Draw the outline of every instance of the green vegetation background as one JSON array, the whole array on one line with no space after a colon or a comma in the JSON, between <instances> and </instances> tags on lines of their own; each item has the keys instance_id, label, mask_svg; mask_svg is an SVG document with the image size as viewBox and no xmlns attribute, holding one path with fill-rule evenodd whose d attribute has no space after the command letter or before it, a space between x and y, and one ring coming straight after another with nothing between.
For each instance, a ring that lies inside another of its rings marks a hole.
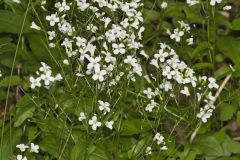
<instances>
[{"instance_id":1,"label":"green vegetation background","mask_svg":"<svg viewBox=\"0 0 240 160\"><path fill-rule=\"evenodd\" d=\"M182 59L186 61L195 71L205 75L213 75L217 80L220 85L226 76L232 74L231 78L218 100L217 107L213 117L207 123L202 125L193 143L189 142L189 133L186 133L185 127L180 125L175 128L173 134L176 138L175 143L170 146L168 151L162 156L152 156L151 159L188 160L200 159L213 160L240 160L240 88L239 90L240 80L240 0L228 1L223 1L219 6L215 7L206 6L205 11L200 4L189 8L185 1L166 0L169 4L167 10L160 10L161 0L144 0L144 18L146 30L144 34L144 41L146 53L152 53L157 47L159 42L167 42L177 50ZM15 152L15 145L21 143L22 137L31 141L38 137L39 132L36 126L31 125L26 129L24 124L34 113L37 106L33 102L29 100L27 92L29 85L28 79L30 74L36 70L37 64L41 61L47 61L52 58L49 56L45 41L45 35L30 29L31 22L45 17L37 17L36 10L41 16L41 10L39 9L39 0L34 1L29 4L27 0L23 0L21 5L16 4L9 0L0 0L0 66L3 76L0 80L0 109L1 153L0 160L14 159L9 157L13 156ZM55 146L63 146L63 139L66 139L67 133L58 134L55 138L55 133L65 126L61 122L49 119L38 126L43 130L48 131L48 136L44 137L40 144L41 150L47 153L43 158L39 157L31 159L53 159L58 156L61 150ZM194 47L175 44L167 38L166 29L172 28L178 20L183 20L191 24L195 24L194 33L196 40ZM138 157L139 153L144 152L142 148L143 141L136 143L135 141L131 142L127 139L122 139L125 144L126 153L119 153L119 159L144 159L144 157ZM106 144L102 144L89 146L89 154L92 154L89 159L96 160L104 160L113 159L107 154L104 146L115 147L110 142L106 141ZM79 140L78 143L72 142L73 147L65 151L62 159L67 159L70 154L71 160L79 160L79 155L86 154L85 144L89 142ZM137 120L127 123L125 135L131 135L140 133ZM234 8L230 11L224 11L220 9L226 4L231 4ZM236 70L233 74L230 65ZM79 133L76 131L73 135L74 137ZM69 100L65 105L71 105ZM173 127L169 122L168 127ZM3 123L4 116L6 123ZM42 99L42 103L47 100ZM3 124L6 126L2 129Z\"/></svg>"}]
</instances>

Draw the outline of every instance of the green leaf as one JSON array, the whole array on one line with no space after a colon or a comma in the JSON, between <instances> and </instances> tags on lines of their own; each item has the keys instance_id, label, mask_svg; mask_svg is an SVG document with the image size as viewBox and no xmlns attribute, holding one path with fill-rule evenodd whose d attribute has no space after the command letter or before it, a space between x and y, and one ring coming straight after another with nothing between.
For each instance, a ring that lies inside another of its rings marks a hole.
<instances>
[{"instance_id":1,"label":"green leaf","mask_svg":"<svg viewBox=\"0 0 240 160\"><path fill-rule=\"evenodd\" d=\"M223 146L224 150L225 150L232 153L236 154L240 154L240 143L232 140L229 136L227 136L223 144Z\"/></svg>"},{"instance_id":2,"label":"green leaf","mask_svg":"<svg viewBox=\"0 0 240 160\"><path fill-rule=\"evenodd\" d=\"M30 47L33 53L37 58L37 59L42 60L50 59L49 58L49 53L46 47L47 47L47 45L46 38L44 36L40 35L30 35L28 36Z\"/></svg>"},{"instance_id":3,"label":"green leaf","mask_svg":"<svg viewBox=\"0 0 240 160\"><path fill-rule=\"evenodd\" d=\"M85 160L86 158L86 148L88 144L86 141L80 140L79 140L73 148L71 152L71 160Z\"/></svg>"},{"instance_id":4,"label":"green leaf","mask_svg":"<svg viewBox=\"0 0 240 160\"><path fill-rule=\"evenodd\" d=\"M223 78L230 74L232 71L232 69L231 68L227 66L224 66L219 69L214 73L214 77L218 80Z\"/></svg>"},{"instance_id":5,"label":"green leaf","mask_svg":"<svg viewBox=\"0 0 240 160\"><path fill-rule=\"evenodd\" d=\"M240 30L240 18L237 18L233 20L232 25L232 29L235 30Z\"/></svg>"},{"instance_id":6,"label":"green leaf","mask_svg":"<svg viewBox=\"0 0 240 160\"><path fill-rule=\"evenodd\" d=\"M14 119L14 126L17 127L21 125L25 120L33 116L33 114L35 110L36 106L32 99L30 99L29 95L27 95L23 96L17 103L16 108L16 113Z\"/></svg>"},{"instance_id":7,"label":"green leaf","mask_svg":"<svg viewBox=\"0 0 240 160\"><path fill-rule=\"evenodd\" d=\"M2 149L0 145L0 160L11 160L13 155L14 155L13 152L16 147L17 144L21 142L20 141L22 134L22 129L20 128L11 128L10 130L10 125L6 125L8 126L5 126L5 130L3 136L4 137L0 137L3 141Z\"/></svg>"},{"instance_id":8,"label":"green leaf","mask_svg":"<svg viewBox=\"0 0 240 160\"><path fill-rule=\"evenodd\" d=\"M197 57L201 57L205 55L204 53L207 53L207 50L210 49L210 45L206 42L201 42L203 43L199 43L198 45L193 51L190 55L192 59Z\"/></svg>"},{"instance_id":9,"label":"green leaf","mask_svg":"<svg viewBox=\"0 0 240 160\"><path fill-rule=\"evenodd\" d=\"M196 154L194 151L190 151L187 156L184 160L195 160Z\"/></svg>"},{"instance_id":10,"label":"green leaf","mask_svg":"<svg viewBox=\"0 0 240 160\"><path fill-rule=\"evenodd\" d=\"M112 160L111 156L107 153L106 148L107 147L100 145L96 145L98 146L94 147L94 151L92 152L91 153L89 159L90 160Z\"/></svg>"},{"instance_id":11,"label":"green leaf","mask_svg":"<svg viewBox=\"0 0 240 160\"><path fill-rule=\"evenodd\" d=\"M44 152L48 153L56 158L59 156L59 145L60 145L56 138L55 138L51 136L47 136L49 137L44 137L44 138L40 143L40 149Z\"/></svg>"},{"instance_id":12,"label":"green leaf","mask_svg":"<svg viewBox=\"0 0 240 160\"><path fill-rule=\"evenodd\" d=\"M130 151L128 151L128 155L129 159L137 159L137 156L141 153L143 153L146 147L147 139L146 138L139 141L132 147Z\"/></svg>"},{"instance_id":13,"label":"green leaf","mask_svg":"<svg viewBox=\"0 0 240 160\"><path fill-rule=\"evenodd\" d=\"M223 154L223 150L216 138L212 136L202 135L201 135L197 137L194 141L192 145L192 150L196 152L198 154L210 156L222 156Z\"/></svg>"},{"instance_id":14,"label":"green leaf","mask_svg":"<svg viewBox=\"0 0 240 160\"><path fill-rule=\"evenodd\" d=\"M218 113L219 120L223 121L227 121L231 119L232 118L234 113L235 113L236 109L234 106L226 103L223 103L219 106L218 106L217 110L219 114Z\"/></svg>"},{"instance_id":15,"label":"green leaf","mask_svg":"<svg viewBox=\"0 0 240 160\"><path fill-rule=\"evenodd\" d=\"M18 76L14 76L10 77L3 77L5 78L0 81L0 87L8 87L10 80L11 78L11 81L10 86L14 86L22 83L22 81L20 77Z\"/></svg>"},{"instance_id":16,"label":"green leaf","mask_svg":"<svg viewBox=\"0 0 240 160\"><path fill-rule=\"evenodd\" d=\"M213 64L209 63L198 63L194 65L193 64L193 69L196 70L198 70L208 68L213 69L214 65L213 67Z\"/></svg>"},{"instance_id":17,"label":"green leaf","mask_svg":"<svg viewBox=\"0 0 240 160\"><path fill-rule=\"evenodd\" d=\"M24 19L24 13L17 13L19 12L14 13L6 10L0 10L0 32L15 33L20 33ZM24 28L23 29L23 33L28 33L30 30L30 24L28 20L28 18L25 22Z\"/></svg>"},{"instance_id":18,"label":"green leaf","mask_svg":"<svg viewBox=\"0 0 240 160\"><path fill-rule=\"evenodd\" d=\"M123 121L121 132L121 135L130 135L142 133L147 131L151 130L151 127L148 122L142 120L136 119L132 120L127 120Z\"/></svg>"},{"instance_id":19,"label":"green leaf","mask_svg":"<svg viewBox=\"0 0 240 160\"><path fill-rule=\"evenodd\" d=\"M226 127L222 127L224 128L220 128L222 129L218 131L219 132L214 133L214 137L219 141L217 142L223 143L225 139L227 134L226 133Z\"/></svg>"},{"instance_id":20,"label":"green leaf","mask_svg":"<svg viewBox=\"0 0 240 160\"><path fill-rule=\"evenodd\" d=\"M240 47L239 43L240 45L240 40L232 37L223 37L218 40L217 45L220 51L226 55L226 56L232 60L239 70L240 66Z\"/></svg>"}]
</instances>

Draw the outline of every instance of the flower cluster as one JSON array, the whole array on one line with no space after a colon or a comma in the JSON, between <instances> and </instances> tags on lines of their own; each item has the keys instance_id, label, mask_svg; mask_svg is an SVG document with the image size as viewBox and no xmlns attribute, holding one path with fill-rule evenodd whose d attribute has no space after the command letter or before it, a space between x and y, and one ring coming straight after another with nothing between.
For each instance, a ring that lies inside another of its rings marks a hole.
<instances>
[{"instance_id":1,"label":"flower cluster","mask_svg":"<svg viewBox=\"0 0 240 160\"><path fill-rule=\"evenodd\" d=\"M156 141L157 146L160 146L159 150L160 149L162 151L168 150L168 146L167 148L166 143L164 140L165 139L162 134L158 133L156 133L153 139L153 141ZM145 151L146 155L151 155L152 153L152 147L150 146L148 146Z\"/></svg>"},{"instance_id":2,"label":"flower cluster","mask_svg":"<svg viewBox=\"0 0 240 160\"><path fill-rule=\"evenodd\" d=\"M167 30L167 34L171 37L170 38L176 42L180 42L181 41L183 36L188 34L190 33L191 27L189 26L190 25L182 21L178 21L178 27L173 30L173 32L172 32L169 30ZM192 45L193 43L193 37L191 36L186 39L187 45Z\"/></svg>"},{"instance_id":3,"label":"flower cluster","mask_svg":"<svg viewBox=\"0 0 240 160\"><path fill-rule=\"evenodd\" d=\"M98 102L98 109L101 113L102 111L101 117L105 118L104 117L105 115L111 111L110 106L111 105L107 102L104 102L100 100ZM92 118L88 120L88 126L89 124L92 128L92 130L96 131L97 129L98 128L102 126L102 122L98 121L98 118L96 114L95 114L91 117ZM114 121L112 120L108 121L107 122L106 120L105 125L108 129L112 130L113 128ZM84 112L81 112L78 119L82 122L83 120L87 119L87 117Z\"/></svg>"},{"instance_id":4,"label":"flower cluster","mask_svg":"<svg viewBox=\"0 0 240 160\"><path fill-rule=\"evenodd\" d=\"M186 0L186 3L190 6L196 5L196 4L200 3L199 0ZM214 5L219 4L223 1L221 0L210 0L210 5L212 6L216 6Z\"/></svg>"},{"instance_id":5,"label":"flower cluster","mask_svg":"<svg viewBox=\"0 0 240 160\"><path fill-rule=\"evenodd\" d=\"M200 103L202 99L205 104L203 108L200 109L200 113L196 116L204 122L206 122L208 118L212 115L212 112L215 107L213 106L214 98L210 95L212 95L212 90L217 89L220 87L216 84L216 80L212 77L205 77L207 76L200 77L196 77L194 72L191 68L187 66L187 64L179 59L179 57L173 49L169 46L160 42L160 48L154 56L150 63L156 67L156 68L161 70L162 76L162 82L158 88L153 92L150 87L142 92L147 95L148 99L150 99L156 95L160 93L165 92L172 91L174 83L175 82L181 85L180 93L190 97L191 93L189 88L193 87L197 91L198 103ZM146 110L151 110L155 104L152 100L151 104L153 105L148 105ZM175 97L173 91L169 96Z\"/></svg>"},{"instance_id":6,"label":"flower cluster","mask_svg":"<svg viewBox=\"0 0 240 160\"><path fill-rule=\"evenodd\" d=\"M161 146L160 149L161 150L167 150L168 149L165 142L164 143L164 138L160 133L156 133L153 139L153 140L157 142L158 143L156 144Z\"/></svg>"},{"instance_id":7,"label":"flower cluster","mask_svg":"<svg viewBox=\"0 0 240 160\"><path fill-rule=\"evenodd\" d=\"M208 78L205 76L199 78L199 82L200 82L204 85L208 84L207 85L209 91L210 90L206 96L204 97L205 96L201 93L197 93L198 101L201 101L202 98L204 103L205 103L204 107L202 107L201 106L200 111L197 115L197 117L201 119L203 123L207 122L207 118L208 120L212 115L212 113L215 108L214 104L215 100L215 98L212 94L211 90L213 89L217 89L219 87L216 83L216 81L215 79L211 77ZM200 90L203 88L199 88Z\"/></svg>"},{"instance_id":8,"label":"flower cluster","mask_svg":"<svg viewBox=\"0 0 240 160\"><path fill-rule=\"evenodd\" d=\"M51 29L47 32L49 41L50 41L49 46L53 48L60 42L60 44L64 49L68 57L78 57L79 64L78 68L80 67L84 75L91 75L92 79L105 85L106 85L105 81L108 79L118 79L122 76L112 73L115 69L124 71L127 70L127 76L130 80L135 81L135 75L142 76L142 70L139 59L137 58L137 54L143 54L141 41L144 28L142 25L143 20L141 11L140 11L142 4L139 0L134 0L130 2L126 2L118 0L111 1L103 0L93 0L91 4L85 0L77 0L78 13L85 14L91 13L93 15L93 19L89 21L80 29L77 24L72 23L73 19L69 19L68 16L69 11L75 9L73 3L68 3L64 0L61 2L56 2L55 7L56 12L45 17ZM124 18L117 21L112 19L112 16L107 14L102 8L111 10L111 14L121 14ZM111 86L117 84L118 80L115 80L107 84ZM82 17L81 19L77 19L78 23L85 23L85 21ZM31 27L39 30L39 27L34 23ZM81 31L82 35L79 35L79 31ZM102 44L99 47L99 42Z\"/></svg>"},{"instance_id":9,"label":"flower cluster","mask_svg":"<svg viewBox=\"0 0 240 160\"><path fill-rule=\"evenodd\" d=\"M24 152L28 149L29 149L29 152L32 153L39 153L39 146L33 143L31 143L30 146L24 144L20 144L16 145L16 149L17 147L20 151L21 152L23 153ZM17 154L17 160L27 160L27 157L19 154L18 156Z\"/></svg>"},{"instance_id":10,"label":"flower cluster","mask_svg":"<svg viewBox=\"0 0 240 160\"><path fill-rule=\"evenodd\" d=\"M61 74L58 74L54 76L52 73L51 67L46 64L47 63L41 62L41 66L42 65L36 73L39 76L35 78L31 76L30 79L31 84L31 88L34 89L37 87L41 87L43 84L46 88L48 87L53 83L56 81L58 81L62 80L62 78Z\"/></svg>"},{"instance_id":11,"label":"flower cluster","mask_svg":"<svg viewBox=\"0 0 240 160\"><path fill-rule=\"evenodd\" d=\"M144 32L142 12L141 10L142 4L140 0L123 1L119 0L77 0L73 4L65 0L60 2L56 2L51 10L45 18L48 23L49 28L46 32L50 48L58 48L64 51L62 55L61 63L75 71L76 84L79 79L87 82L90 87L94 86L93 90L110 94L115 91L119 84L126 86L121 84L122 79L127 80L127 85L136 81L138 77L143 77L143 69L141 65L140 56L149 57L143 49L142 38L142 33ZM175 50L163 43L160 43L160 48L153 56L150 62L157 70L157 72L143 78L153 85L143 90L144 100L144 111L151 115L162 106L168 105L168 102L162 102L166 94L170 98L177 98L175 87L177 85L179 89L178 93L188 97L189 96L197 97L198 104L203 105L196 117L205 122L210 118L215 107L213 105L215 100L211 92L218 87L214 78L210 77L197 77L194 72L186 63L181 60ZM112 117L115 107L111 106L112 98L109 102L98 100L93 108L92 113L80 112L78 120L95 131L104 126L110 130L113 130L114 121ZM31 87L32 89L43 86L48 88L53 83L62 79L60 73L54 76L50 67L42 61L41 66L37 72L37 78L30 76ZM183 42L189 45L193 44L193 37L190 33L191 28L190 25L182 21L178 21L177 26L173 31L167 30L167 33L174 42ZM160 146L160 150L168 150L162 134L158 133L152 138ZM197 0L187 0L187 3L191 6L200 2ZM42 30L34 21L31 26L31 29ZM164 9L169 5L165 2L161 2L161 8ZM151 146L146 149L147 154L151 154ZM42 1L43 8L48 6L46 1ZM154 82L159 82L156 87ZM118 18L114 18L116 14ZM97 96L96 99L101 99Z\"/></svg>"}]
</instances>

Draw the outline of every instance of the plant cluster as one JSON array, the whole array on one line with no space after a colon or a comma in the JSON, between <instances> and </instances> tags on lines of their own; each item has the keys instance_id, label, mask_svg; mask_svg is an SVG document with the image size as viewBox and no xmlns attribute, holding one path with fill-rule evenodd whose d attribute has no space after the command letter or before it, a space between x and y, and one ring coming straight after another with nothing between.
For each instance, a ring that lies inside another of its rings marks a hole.
<instances>
[{"instance_id":1,"label":"plant cluster","mask_svg":"<svg viewBox=\"0 0 240 160\"><path fill-rule=\"evenodd\" d=\"M178 2L170 1L158 1L152 8L150 0L146 3L140 0L76 0L72 1L64 0L43 0L34 2L30 1L13 0L9 4L26 9L15 54L22 52L22 62L27 61L30 56L29 52L38 53L34 57L37 61L25 62L32 65L25 72L24 81L18 79L21 73L13 78L13 68L16 63L14 59L10 77L0 71L1 85L7 88L7 94L4 112L9 108L10 116L9 124L4 113L1 128L0 160L4 157L13 158L18 160L39 159L47 159L76 160L87 159L91 160L130 159L195 159L198 154L205 154L205 150L187 149L191 145L180 140L186 140L198 132L202 124L209 125L217 107L216 101L219 95L214 96L216 92L222 89L219 85L221 81L204 67L204 60L209 58L213 61L214 50L210 41L210 28L208 28L207 39L205 44L197 32L204 31L205 25L199 29L199 22L196 17L180 17L175 19L177 8L170 9ZM214 16L219 10L228 11L233 8L221 0L209 0L204 2L197 0L188 0L181 3L184 12L191 15L196 10L205 9ZM10 102L11 94L11 86L16 86L16 107L12 107ZM11 132L9 151L3 154L3 147L9 141L2 138ZM148 14L156 14L159 13L163 23L149 19ZM203 52L208 49L207 56L198 58L198 53ZM188 52L197 60L192 63L187 57ZM201 65L203 69L200 72L194 64L203 61ZM178 151L178 146L185 146L182 155ZM216 143L215 139L208 137L209 143ZM179 128L183 130L185 136L178 134ZM25 32L29 42L25 43L24 37ZM10 43L7 39L3 39L6 44ZM32 21L28 21L28 13ZM201 141L197 139L193 143ZM21 43L22 48L18 49ZM152 10L148 10L150 5ZM229 140L227 144L233 142ZM166 19L173 16L174 18Z\"/></svg>"}]
</instances>

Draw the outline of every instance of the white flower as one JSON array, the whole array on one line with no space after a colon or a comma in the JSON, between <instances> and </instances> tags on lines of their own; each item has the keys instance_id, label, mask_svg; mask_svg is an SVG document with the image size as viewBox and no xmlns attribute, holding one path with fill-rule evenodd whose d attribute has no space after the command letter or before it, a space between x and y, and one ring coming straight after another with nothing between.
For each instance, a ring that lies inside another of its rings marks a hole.
<instances>
[{"instance_id":1,"label":"white flower","mask_svg":"<svg viewBox=\"0 0 240 160\"><path fill-rule=\"evenodd\" d=\"M214 88L218 89L219 85L218 87L218 84L216 84L216 79L212 77L209 77L208 79L209 83L208 86L210 89Z\"/></svg>"},{"instance_id":2,"label":"white flower","mask_svg":"<svg viewBox=\"0 0 240 160\"><path fill-rule=\"evenodd\" d=\"M171 40L172 39L175 39L176 42L180 42L181 38L184 34L184 32L180 30L181 31L179 31L178 27L177 29L174 29L174 33L170 35Z\"/></svg>"},{"instance_id":3,"label":"white flower","mask_svg":"<svg viewBox=\"0 0 240 160\"><path fill-rule=\"evenodd\" d=\"M69 65L69 61L66 59L64 59L63 62L64 63L62 64Z\"/></svg>"},{"instance_id":4,"label":"white flower","mask_svg":"<svg viewBox=\"0 0 240 160\"><path fill-rule=\"evenodd\" d=\"M89 119L89 125L91 125L93 130L97 130L97 128L101 126L101 122L99 122L98 123L97 118L95 114L90 121Z\"/></svg>"},{"instance_id":5,"label":"white flower","mask_svg":"<svg viewBox=\"0 0 240 160\"><path fill-rule=\"evenodd\" d=\"M129 64L132 66L136 66L137 60L138 59L136 59L131 56L126 56L128 57L124 59L124 63Z\"/></svg>"},{"instance_id":6,"label":"white flower","mask_svg":"<svg viewBox=\"0 0 240 160\"><path fill-rule=\"evenodd\" d=\"M105 112L103 113L110 112L110 104L108 102L104 102L100 100L98 101L99 105L99 109L100 111L104 111Z\"/></svg>"},{"instance_id":7,"label":"white flower","mask_svg":"<svg viewBox=\"0 0 240 160\"><path fill-rule=\"evenodd\" d=\"M22 2L19 0L11 0L14 2L20 4Z\"/></svg>"},{"instance_id":8,"label":"white flower","mask_svg":"<svg viewBox=\"0 0 240 160\"><path fill-rule=\"evenodd\" d=\"M90 5L90 4L85 1L87 0L77 0L77 4L78 8L82 11L86 10Z\"/></svg>"},{"instance_id":9,"label":"white flower","mask_svg":"<svg viewBox=\"0 0 240 160\"><path fill-rule=\"evenodd\" d=\"M17 160L27 160L27 158L22 156L23 155L17 155Z\"/></svg>"},{"instance_id":10,"label":"white flower","mask_svg":"<svg viewBox=\"0 0 240 160\"><path fill-rule=\"evenodd\" d=\"M90 70L98 68L99 70L100 66L99 62L101 61L101 57L97 57L95 58L91 57L87 59L89 60L89 62L87 66L87 69Z\"/></svg>"},{"instance_id":11,"label":"white flower","mask_svg":"<svg viewBox=\"0 0 240 160\"><path fill-rule=\"evenodd\" d=\"M56 35L55 31L49 31L47 32L49 36L49 40L53 40L56 36Z\"/></svg>"},{"instance_id":12,"label":"white flower","mask_svg":"<svg viewBox=\"0 0 240 160\"><path fill-rule=\"evenodd\" d=\"M32 77L30 77L31 87L33 89L35 89L37 87L41 87L41 78L39 78L39 77L35 79Z\"/></svg>"},{"instance_id":13,"label":"white flower","mask_svg":"<svg viewBox=\"0 0 240 160\"><path fill-rule=\"evenodd\" d=\"M49 67L46 63L42 62L41 63L42 67L39 68L40 71L45 73L49 71L50 71L51 67Z\"/></svg>"},{"instance_id":14,"label":"white flower","mask_svg":"<svg viewBox=\"0 0 240 160\"><path fill-rule=\"evenodd\" d=\"M164 146L159 149L161 150L168 150L167 146L165 144Z\"/></svg>"},{"instance_id":15,"label":"white flower","mask_svg":"<svg viewBox=\"0 0 240 160\"><path fill-rule=\"evenodd\" d=\"M170 69L172 68L168 66L164 67L166 68L163 68L162 74L164 74L162 75L168 78L166 79L172 79L172 76L175 75L175 71Z\"/></svg>"},{"instance_id":16,"label":"white flower","mask_svg":"<svg viewBox=\"0 0 240 160\"><path fill-rule=\"evenodd\" d=\"M150 63L152 65L156 67L157 68L159 68L158 60L156 59L152 59Z\"/></svg>"},{"instance_id":17,"label":"white flower","mask_svg":"<svg viewBox=\"0 0 240 160\"><path fill-rule=\"evenodd\" d=\"M93 76L92 75L93 80L96 80L94 81L99 80L100 82L104 81L104 77L107 73L106 70L100 70L100 68L95 68L95 72Z\"/></svg>"},{"instance_id":18,"label":"white flower","mask_svg":"<svg viewBox=\"0 0 240 160\"><path fill-rule=\"evenodd\" d=\"M155 96L155 95L151 88L149 86L147 89L142 92L147 95L148 99L153 99L151 98Z\"/></svg>"},{"instance_id":19,"label":"white flower","mask_svg":"<svg viewBox=\"0 0 240 160\"><path fill-rule=\"evenodd\" d=\"M41 74L41 76L40 76L42 80L43 80L45 85L47 86L51 84L50 83L55 81L55 78L52 76L51 71L46 72L45 74Z\"/></svg>"},{"instance_id":20,"label":"white flower","mask_svg":"<svg viewBox=\"0 0 240 160\"><path fill-rule=\"evenodd\" d=\"M81 112L79 116L78 120L81 121L85 120L86 118L85 114L82 112Z\"/></svg>"},{"instance_id":21,"label":"white flower","mask_svg":"<svg viewBox=\"0 0 240 160\"><path fill-rule=\"evenodd\" d=\"M54 78L55 81L59 81L63 79L61 75L62 74L57 74Z\"/></svg>"},{"instance_id":22,"label":"white flower","mask_svg":"<svg viewBox=\"0 0 240 160\"><path fill-rule=\"evenodd\" d=\"M226 6L225 7L224 5L223 10L227 10L225 11L230 10L232 9L232 6L228 5Z\"/></svg>"},{"instance_id":23,"label":"white flower","mask_svg":"<svg viewBox=\"0 0 240 160\"><path fill-rule=\"evenodd\" d=\"M151 155L152 153L152 148L149 146L148 146L145 151L145 152L147 155Z\"/></svg>"},{"instance_id":24,"label":"white flower","mask_svg":"<svg viewBox=\"0 0 240 160\"><path fill-rule=\"evenodd\" d=\"M155 135L153 140L158 142L156 143L159 145L163 143L164 142L164 138L160 133L156 133L156 135Z\"/></svg>"},{"instance_id":25,"label":"white flower","mask_svg":"<svg viewBox=\"0 0 240 160\"><path fill-rule=\"evenodd\" d=\"M202 98L202 94L201 93L197 93L197 99L199 103Z\"/></svg>"},{"instance_id":26,"label":"white flower","mask_svg":"<svg viewBox=\"0 0 240 160\"><path fill-rule=\"evenodd\" d=\"M91 24L87 26L87 30L92 31L90 32L96 33L96 32L98 29L98 27L93 25L94 24Z\"/></svg>"},{"instance_id":27,"label":"white flower","mask_svg":"<svg viewBox=\"0 0 240 160\"><path fill-rule=\"evenodd\" d=\"M107 121L105 124L105 126L111 130L113 129L113 127L114 121L112 119L111 121Z\"/></svg>"},{"instance_id":28,"label":"white flower","mask_svg":"<svg viewBox=\"0 0 240 160\"><path fill-rule=\"evenodd\" d=\"M124 54L126 52L124 44L122 44L122 43L118 45L119 44L113 43L112 46L114 49L113 53L116 55L120 54L118 53Z\"/></svg>"},{"instance_id":29,"label":"white flower","mask_svg":"<svg viewBox=\"0 0 240 160\"><path fill-rule=\"evenodd\" d=\"M104 17L100 20L103 21L105 23L104 28L107 28L108 25L111 21L112 20L108 17Z\"/></svg>"},{"instance_id":30,"label":"white flower","mask_svg":"<svg viewBox=\"0 0 240 160\"><path fill-rule=\"evenodd\" d=\"M64 2L61 3L59 2L55 4L55 7L59 9L59 12L67 11L70 10L70 7L67 5L65 0L62 1Z\"/></svg>"},{"instance_id":31,"label":"white flower","mask_svg":"<svg viewBox=\"0 0 240 160\"><path fill-rule=\"evenodd\" d=\"M172 90L172 83L168 82L170 81L166 81L161 84L160 85L160 89L164 89L165 92L169 92L167 91Z\"/></svg>"},{"instance_id":32,"label":"white flower","mask_svg":"<svg viewBox=\"0 0 240 160\"><path fill-rule=\"evenodd\" d=\"M30 27L30 28L38 30L42 30L41 29L39 26L37 26L35 22L32 22L31 26Z\"/></svg>"},{"instance_id":33,"label":"white flower","mask_svg":"<svg viewBox=\"0 0 240 160\"><path fill-rule=\"evenodd\" d=\"M34 144L35 143L31 143L30 149L30 153L31 152L39 153L39 146Z\"/></svg>"},{"instance_id":34,"label":"white flower","mask_svg":"<svg viewBox=\"0 0 240 160\"><path fill-rule=\"evenodd\" d=\"M215 6L217 2L218 3L220 4L222 1L223 0L211 0L210 3L211 6Z\"/></svg>"},{"instance_id":35,"label":"white flower","mask_svg":"<svg viewBox=\"0 0 240 160\"><path fill-rule=\"evenodd\" d=\"M0 69L0 77L2 77L2 73Z\"/></svg>"},{"instance_id":36,"label":"white flower","mask_svg":"<svg viewBox=\"0 0 240 160\"><path fill-rule=\"evenodd\" d=\"M210 118L212 115L213 110L211 109L205 110L207 109L201 108L200 111L201 112L197 114L197 117L201 119L202 121L202 122L206 123L208 118Z\"/></svg>"},{"instance_id":37,"label":"white flower","mask_svg":"<svg viewBox=\"0 0 240 160\"><path fill-rule=\"evenodd\" d=\"M189 4L189 6L192 6L200 2L198 1L200 0L186 0L187 4Z\"/></svg>"},{"instance_id":38,"label":"white flower","mask_svg":"<svg viewBox=\"0 0 240 160\"><path fill-rule=\"evenodd\" d=\"M30 147L24 144L20 144L15 146L17 147L15 148L19 148L21 152L23 152L28 148Z\"/></svg>"},{"instance_id":39,"label":"white flower","mask_svg":"<svg viewBox=\"0 0 240 160\"><path fill-rule=\"evenodd\" d=\"M57 45L53 43L49 43L49 47L51 48L55 48L56 46Z\"/></svg>"},{"instance_id":40,"label":"white flower","mask_svg":"<svg viewBox=\"0 0 240 160\"><path fill-rule=\"evenodd\" d=\"M179 92L187 96L190 96L190 93L188 87L184 86L184 89Z\"/></svg>"},{"instance_id":41,"label":"white flower","mask_svg":"<svg viewBox=\"0 0 240 160\"><path fill-rule=\"evenodd\" d=\"M58 18L56 14L51 14L51 15L46 17L46 20L50 22L50 26L55 26L55 23L58 23L60 21L59 16Z\"/></svg>"},{"instance_id":42,"label":"white flower","mask_svg":"<svg viewBox=\"0 0 240 160\"><path fill-rule=\"evenodd\" d=\"M186 40L186 41L188 45L192 45L193 43L193 38L192 37Z\"/></svg>"},{"instance_id":43,"label":"white flower","mask_svg":"<svg viewBox=\"0 0 240 160\"><path fill-rule=\"evenodd\" d=\"M161 8L165 9L166 7L167 9L168 3L166 2L162 2L161 4Z\"/></svg>"},{"instance_id":44,"label":"white flower","mask_svg":"<svg viewBox=\"0 0 240 160\"><path fill-rule=\"evenodd\" d=\"M164 52L164 50L162 49L160 49L158 54L155 54L154 56L155 58L160 60L160 62L165 62L165 58L168 57L169 53L168 52Z\"/></svg>"},{"instance_id":45,"label":"white flower","mask_svg":"<svg viewBox=\"0 0 240 160\"><path fill-rule=\"evenodd\" d=\"M146 106L145 110L149 112L152 112L153 108L157 106L157 104L154 100L150 100L152 101Z\"/></svg>"}]
</instances>

